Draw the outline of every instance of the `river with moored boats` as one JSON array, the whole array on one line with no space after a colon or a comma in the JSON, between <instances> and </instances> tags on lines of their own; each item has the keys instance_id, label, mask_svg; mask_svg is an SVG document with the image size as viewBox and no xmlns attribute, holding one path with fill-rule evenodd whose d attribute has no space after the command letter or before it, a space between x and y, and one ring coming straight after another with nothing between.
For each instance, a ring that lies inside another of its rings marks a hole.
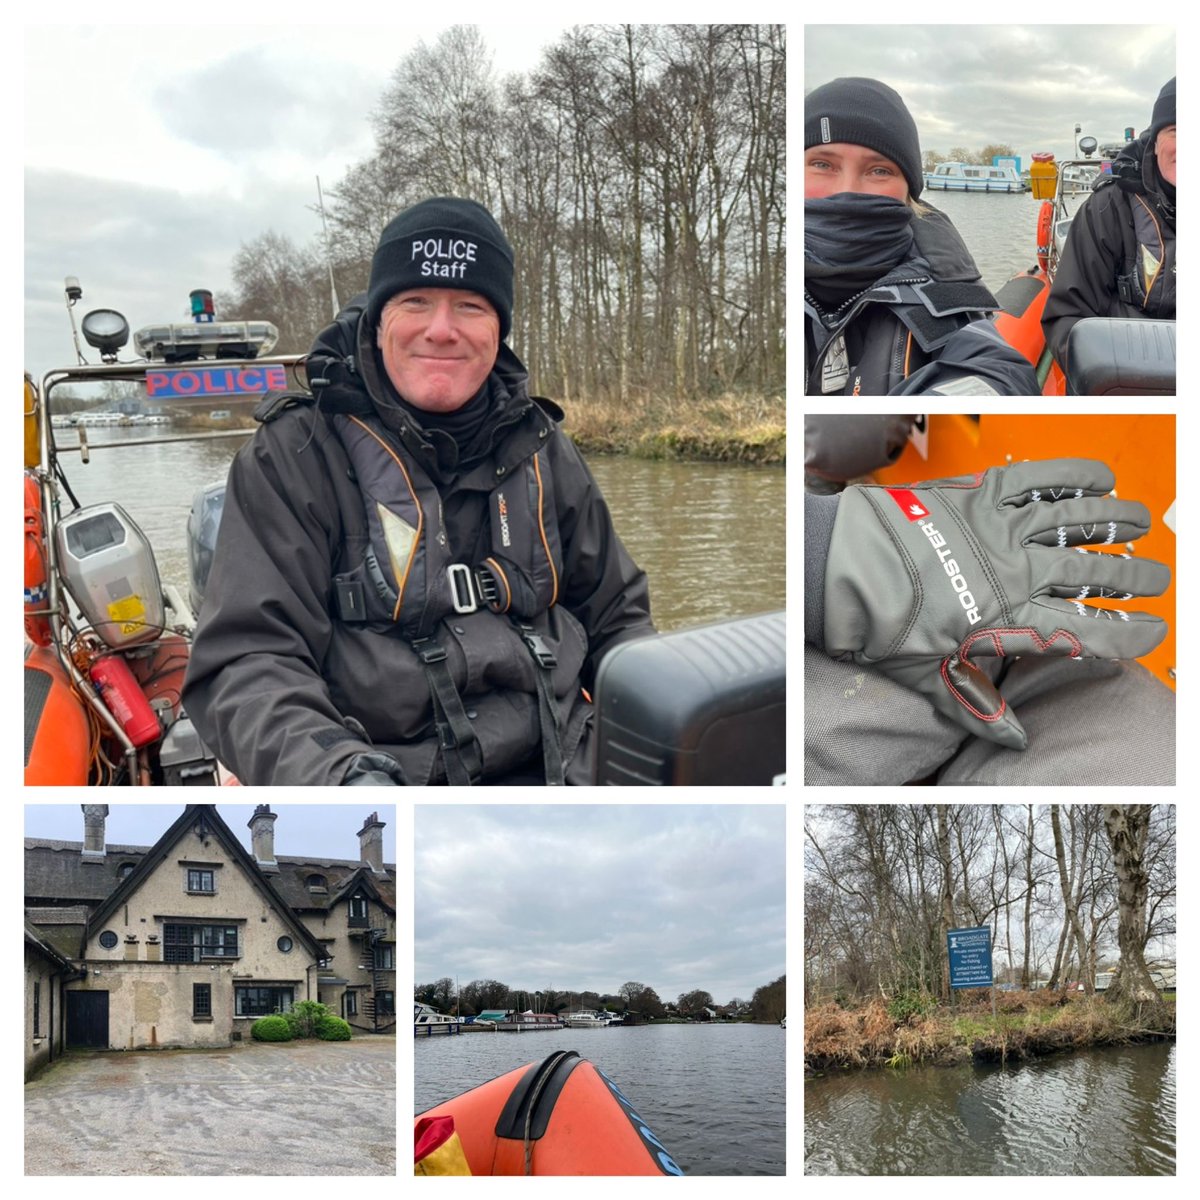
<instances>
[{"instance_id":1,"label":"river with moored boats","mask_svg":"<svg viewBox=\"0 0 1200 1200\"><path fill-rule=\"evenodd\" d=\"M836 1070L804 1081L805 1174L818 1175L1173 1176L1176 1171L1176 1048L1173 1042L1117 1047L1092 1047L1019 1064L976 1064L908 1069Z\"/></svg>"},{"instance_id":2,"label":"river with moored boats","mask_svg":"<svg viewBox=\"0 0 1200 1200\"><path fill-rule=\"evenodd\" d=\"M525 1032L465 1032L458 1035L414 1039L414 1114L418 1114L484 1082L560 1050L574 1050L605 1072L619 1087L686 1175L783 1175L785 1171L785 1030L776 1025L718 1024L661 1024L595 1029L562 1029Z\"/></svg>"},{"instance_id":3,"label":"river with moored boats","mask_svg":"<svg viewBox=\"0 0 1200 1200\"><path fill-rule=\"evenodd\" d=\"M785 474L783 468L694 462L649 461L622 456L594 456L588 462L611 509L619 535L650 579L652 612L660 631L785 608ZM187 594L187 518L196 491L223 480L243 438L133 446L123 449L99 449L100 443L118 443L152 436L145 428L90 428L91 462L82 465L77 454L61 455L66 475L81 504L115 501L127 510L151 541L164 582L176 584ZM78 434L69 427L53 431L59 446L77 444Z\"/></svg>"}]
</instances>

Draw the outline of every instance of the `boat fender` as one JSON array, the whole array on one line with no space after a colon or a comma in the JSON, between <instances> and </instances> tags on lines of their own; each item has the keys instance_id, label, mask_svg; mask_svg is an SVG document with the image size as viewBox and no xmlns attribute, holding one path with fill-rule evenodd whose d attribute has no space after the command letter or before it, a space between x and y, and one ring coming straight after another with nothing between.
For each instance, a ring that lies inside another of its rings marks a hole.
<instances>
[{"instance_id":1,"label":"boat fender","mask_svg":"<svg viewBox=\"0 0 1200 1200\"><path fill-rule=\"evenodd\" d=\"M1037 230L1037 260L1039 268L1044 272L1048 271L1050 245L1053 225L1054 205L1052 201L1046 199L1041 205L1039 212Z\"/></svg>"},{"instance_id":2,"label":"boat fender","mask_svg":"<svg viewBox=\"0 0 1200 1200\"><path fill-rule=\"evenodd\" d=\"M414 1155L414 1175L468 1175L472 1174L451 1116L418 1119L414 1129L415 1148Z\"/></svg>"},{"instance_id":3,"label":"boat fender","mask_svg":"<svg viewBox=\"0 0 1200 1200\"><path fill-rule=\"evenodd\" d=\"M529 1140L539 1140L545 1133L556 1102L570 1074L582 1061L577 1051L559 1051L547 1057L542 1063L530 1068L515 1086L498 1118L494 1131L497 1137L525 1140L527 1125Z\"/></svg>"},{"instance_id":4,"label":"boat fender","mask_svg":"<svg viewBox=\"0 0 1200 1200\"><path fill-rule=\"evenodd\" d=\"M24 580L25 631L30 640L40 647L50 646L52 634L47 607L48 601L46 554L40 487L35 476L27 472L24 477L24 498L25 504L24 527Z\"/></svg>"}]
</instances>

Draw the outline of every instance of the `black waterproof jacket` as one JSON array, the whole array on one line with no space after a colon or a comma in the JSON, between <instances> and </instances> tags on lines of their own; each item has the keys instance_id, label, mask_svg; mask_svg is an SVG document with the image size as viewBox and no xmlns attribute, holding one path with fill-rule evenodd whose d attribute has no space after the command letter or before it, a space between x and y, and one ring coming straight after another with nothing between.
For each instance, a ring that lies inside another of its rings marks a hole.
<instances>
[{"instance_id":1,"label":"black waterproof jacket","mask_svg":"<svg viewBox=\"0 0 1200 1200\"><path fill-rule=\"evenodd\" d=\"M933 209L913 222L914 246L912 256L835 312L828 312L805 289L805 326L806 394L885 395L1036 395L1040 392L1034 372L1025 358L1002 339L989 315L1000 307L981 279L976 265L947 216ZM836 369L829 369L835 356L843 361ZM842 380L841 386L830 386L829 379Z\"/></svg>"},{"instance_id":2,"label":"black waterproof jacket","mask_svg":"<svg viewBox=\"0 0 1200 1200\"><path fill-rule=\"evenodd\" d=\"M1114 158L1112 175L1102 177L1073 220L1043 313L1042 327L1054 358L1065 371L1067 338L1076 322L1086 317L1175 319L1176 300L1175 204L1158 172L1151 138L1145 133Z\"/></svg>"},{"instance_id":3,"label":"black waterproof jacket","mask_svg":"<svg viewBox=\"0 0 1200 1200\"><path fill-rule=\"evenodd\" d=\"M345 451L324 411L369 403L402 460L419 464L440 494L443 530L452 552L471 564L488 543L487 502L495 483L545 446L563 555L560 602L536 622L539 632L574 656L579 678L560 693L568 783L587 782L591 712L579 689L591 685L600 656L617 643L652 632L647 581L620 542L602 495L576 448L558 428L562 410L528 395L526 371L511 350L502 345L489 385L494 402L483 429L483 450L462 469L446 467L446 454L406 410L391 400L370 330L361 321L353 344L345 320L320 335L308 368L318 402L281 400L260 406L263 423L232 463L219 537L187 676L184 703L203 739L244 784L342 784L356 757L378 751L401 763L404 783L444 781L425 670L398 630L351 624L337 617L332 577L358 566L366 539L365 504ZM541 759L536 673L519 639L497 625L505 619L482 612L444 620L437 634L481 745L485 783Z\"/></svg>"}]
</instances>

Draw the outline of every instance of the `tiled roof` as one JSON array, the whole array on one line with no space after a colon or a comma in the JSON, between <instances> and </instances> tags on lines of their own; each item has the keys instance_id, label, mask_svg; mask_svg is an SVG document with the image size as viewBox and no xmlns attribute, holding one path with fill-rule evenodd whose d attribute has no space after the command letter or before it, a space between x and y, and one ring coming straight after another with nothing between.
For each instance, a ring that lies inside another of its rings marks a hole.
<instances>
[{"instance_id":1,"label":"tiled roof","mask_svg":"<svg viewBox=\"0 0 1200 1200\"><path fill-rule=\"evenodd\" d=\"M49 839L25 838L25 895L28 902L53 905L74 902L93 909L110 896L120 882L118 871L123 863L137 865L153 847L109 844L103 859L85 859L82 854L83 843ZM273 888L293 910L326 911L342 900L347 886L365 864L357 861L310 857L278 856L279 871L267 873ZM385 875L378 875L368 869L365 873L388 906L395 910L396 882L394 865L385 864ZM325 875L328 890L324 893L309 892L308 877L314 874Z\"/></svg>"}]
</instances>

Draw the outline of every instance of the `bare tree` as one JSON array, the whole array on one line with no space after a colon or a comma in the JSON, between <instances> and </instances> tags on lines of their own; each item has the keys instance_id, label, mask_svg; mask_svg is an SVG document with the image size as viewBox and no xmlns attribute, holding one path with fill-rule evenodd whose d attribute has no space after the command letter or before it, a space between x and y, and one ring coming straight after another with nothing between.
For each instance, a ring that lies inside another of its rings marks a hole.
<instances>
[{"instance_id":1,"label":"bare tree","mask_svg":"<svg viewBox=\"0 0 1200 1200\"><path fill-rule=\"evenodd\" d=\"M1115 1003L1130 1001L1135 1003L1156 1002L1159 997L1144 960L1148 882L1145 857L1150 825L1150 805L1111 805L1105 807L1105 825L1112 851L1113 863L1117 878L1119 905L1117 929L1120 959L1106 998Z\"/></svg>"}]
</instances>

